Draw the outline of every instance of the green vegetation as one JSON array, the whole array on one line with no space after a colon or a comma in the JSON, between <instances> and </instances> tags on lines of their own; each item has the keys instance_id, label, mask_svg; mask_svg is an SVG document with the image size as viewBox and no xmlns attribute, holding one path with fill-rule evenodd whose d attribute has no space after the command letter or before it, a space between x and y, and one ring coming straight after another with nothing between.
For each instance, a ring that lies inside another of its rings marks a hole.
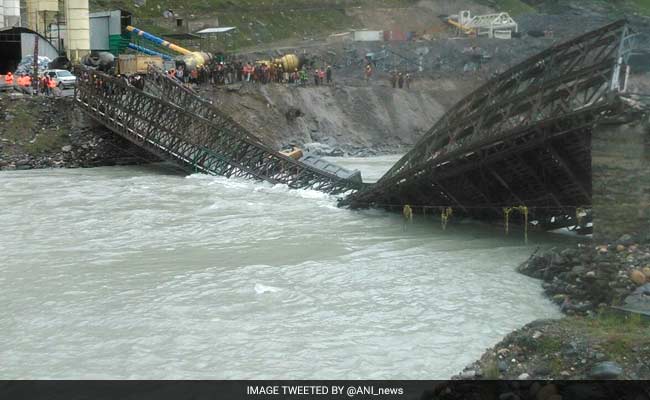
<instances>
[{"instance_id":1,"label":"green vegetation","mask_svg":"<svg viewBox=\"0 0 650 400\"><path fill-rule=\"evenodd\" d=\"M208 20L213 17L218 18L219 26L237 26L237 32L223 42L211 43L216 47L226 47L230 50L286 39L318 38L337 31L360 28L358 21L346 13L346 9L353 7L402 7L416 4L418 0L240 0L236 1L226 0L189 0L181 2L174 0L148 0L145 6L136 8L131 0L91 0L91 10L101 10L121 8L133 13L135 25L154 34L163 35L170 32L170 28L164 26L160 20L164 11L169 9L175 12L179 17L190 20L198 18Z\"/></svg>"},{"instance_id":2,"label":"green vegetation","mask_svg":"<svg viewBox=\"0 0 650 400\"><path fill-rule=\"evenodd\" d=\"M93 10L121 8L132 12L139 17L160 17L162 12L169 9L185 16L192 14L199 16L209 12L206 16L220 14L226 12L234 12L239 14L249 12L255 13L284 10L309 10L316 11L334 8L341 8L361 6L373 6L377 7L392 6L396 7L416 4L418 0L235 0L187 0L183 1L173 0L147 0L145 5L141 7L134 7L132 0L91 0L90 5Z\"/></svg>"},{"instance_id":3,"label":"green vegetation","mask_svg":"<svg viewBox=\"0 0 650 400\"><path fill-rule=\"evenodd\" d=\"M520 0L497 0L490 3L496 3L495 10L502 12L508 12L511 16L515 16L520 14L529 13L533 13L537 11L531 6Z\"/></svg>"},{"instance_id":4,"label":"green vegetation","mask_svg":"<svg viewBox=\"0 0 650 400\"><path fill-rule=\"evenodd\" d=\"M7 154L26 154L39 155L48 153L59 152L63 146L69 143L67 132L59 128L62 123L60 118L65 118L58 112L58 108L44 108L38 99L26 98L1 103L0 109L3 109L4 114L11 117L0 126L0 137L9 140L9 144L2 151Z\"/></svg>"},{"instance_id":5,"label":"green vegetation","mask_svg":"<svg viewBox=\"0 0 650 400\"><path fill-rule=\"evenodd\" d=\"M4 137L14 142L25 140L25 138L31 137L33 131L36 124L36 121L33 114L29 108L23 107L13 107L7 110L8 114L12 115L12 119L5 122Z\"/></svg>"},{"instance_id":6,"label":"green vegetation","mask_svg":"<svg viewBox=\"0 0 650 400\"><path fill-rule=\"evenodd\" d=\"M635 10L641 14L643 15L650 16L650 0L629 0L628 2L633 8Z\"/></svg>"},{"instance_id":7,"label":"green vegetation","mask_svg":"<svg viewBox=\"0 0 650 400\"><path fill-rule=\"evenodd\" d=\"M630 315L608 312L602 312L595 318L568 318L562 321L567 326L575 330L584 332L588 336L595 342L599 343L605 352L613 359L622 363L624 358L636 353L641 349L646 348L650 348L650 321L643 320L639 314Z\"/></svg>"},{"instance_id":8,"label":"green vegetation","mask_svg":"<svg viewBox=\"0 0 650 400\"><path fill-rule=\"evenodd\" d=\"M491 380L495 380L499 379L500 373L497 363L496 359L493 359L489 360L485 368L484 367L483 375L485 379Z\"/></svg>"},{"instance_id":9,"label":"green vegetation","mask_svg":"<svg viewBox=\"0 0 650 400\"><path fill-rule=\"evenodd\" d=\"M33 143L29 143L24 146L28 153L34 155L38 155L46 153L59 151L62 146L66 143L66 138L62 131L56 130L49 130L39 133L35 138Z\"/></svg>"}]
</instances>

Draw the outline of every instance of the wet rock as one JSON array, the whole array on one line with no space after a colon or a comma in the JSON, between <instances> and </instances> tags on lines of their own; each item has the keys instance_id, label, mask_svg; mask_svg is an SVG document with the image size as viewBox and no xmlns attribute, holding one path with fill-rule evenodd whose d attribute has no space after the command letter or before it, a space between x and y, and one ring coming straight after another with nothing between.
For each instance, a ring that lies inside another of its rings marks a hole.
<instances>
[{"instance_id":1,"label":"wet rock","mask_svg":"<svg viewBox=\"0 0 650 400\"><path fill-rule=\"evenodd\" d=\"M460 375L461 379L472 379L476 377L476 371L471 369L469 370L463 371Z\"/></svg>"},{"instance_id":2,"label":"wet rock","mask_svg":"<svg viewBox=\"0 0 650 400\"><path fill-rule=\"evenodd\" d=\"M617 363L610 361L605 361L597 364L593 367L589 373L588 377L591 379L615 379L619 377L623 372L622 368Z\"/></svg>"}]
</instances>

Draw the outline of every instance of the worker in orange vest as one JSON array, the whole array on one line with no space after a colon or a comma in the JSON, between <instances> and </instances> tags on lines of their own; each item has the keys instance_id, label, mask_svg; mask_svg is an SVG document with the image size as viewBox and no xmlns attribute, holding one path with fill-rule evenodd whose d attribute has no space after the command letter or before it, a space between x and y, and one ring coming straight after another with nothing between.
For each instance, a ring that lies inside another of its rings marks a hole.
<instances>
[{"instance_id":1,"label":"worker in orange vest","mask_svg":"<svg viewBox=\"0 0 650 400\"><path fill-rule=\"evenodd\" d=\"M56 86L54 82L54 86L53 84L53 79L47 75L46 75L42 78L41 82L41 86L43 91L45 95L49 96L53 95L52 88Z\"/></svg>"},{"instance_id":2,"label":"worker in orange vest","mask_svg":"<svg viewBox=\"0 0 650 400\"><path fill-rule=\"evenodd\" d=\"M27 88L31 87L31 77L28 75L24 73L17 79L17 81L18 85L23 88L27 89Z\"/></svg>"},{"instance_id":3,"label":"worker in orange vest","mask_svg":"<svg viewBox=\"0 0 650 400\"><path fill-rule=\"evenodd\" d=\"M14 82L13 74L10 72L9 71L5 77L5 84L8 85L13 86Z\"/></svg>"},{"instance_id":4,"label":"worker in orange vest","mask_svg":"<svg viewBox=\"0 0 650 400\"><path fill-rule=\"evenodd\" d=\"M49 89L51 94L55 94L55 91L54 91L57 86L56 80L50 77L49 76L48 83L48 87Z\"/></svg>"}]
</instances>

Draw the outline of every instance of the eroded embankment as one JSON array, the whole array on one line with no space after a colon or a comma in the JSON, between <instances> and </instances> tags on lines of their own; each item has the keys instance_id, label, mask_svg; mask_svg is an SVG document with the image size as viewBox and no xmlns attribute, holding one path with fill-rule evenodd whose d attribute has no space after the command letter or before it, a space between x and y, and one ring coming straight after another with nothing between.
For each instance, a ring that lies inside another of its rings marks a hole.
<instances>
[{"instance_id":1,"label":"eroded embankment","mask_svg":"<svg viewBox=\"0 0 650 400\"><path fill-rule=\"evenodd\" d=\"M344 84L336 82L330 85L301 87L297 85L244 83L222 87L203 86L198 88L202 96L208 97L222 110L274 147L279 148L292 144L318 152L324 155L353 155L362 156L383 153L397 153L406 151L457 101L470 91L475 84L470 81L445 79L433 80L417 80L407 89L392 88L385 79L368 82L361 80L349 81Z\"/></svg>"}]
</instances>

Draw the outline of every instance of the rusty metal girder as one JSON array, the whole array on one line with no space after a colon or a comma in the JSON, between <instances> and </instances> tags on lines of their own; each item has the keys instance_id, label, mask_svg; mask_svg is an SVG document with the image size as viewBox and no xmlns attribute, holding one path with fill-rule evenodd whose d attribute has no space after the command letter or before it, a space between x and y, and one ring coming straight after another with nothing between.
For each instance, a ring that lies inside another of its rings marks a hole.
<instances>
[{"instance_id":1,"label":"rusty metal girder","mask_svg":"<svg viewBox=\"0 0 650 400\"><path fill-rule=\"evenodd\" d=\"M360 184L306 165L272 150L247 134L237 131L237 126L217 114L208 119L177 105L130 86L122 80L93 70L78 68L76 72L77 80L75 99L78 105L91 117L125 138L162 157L176 162L187 170L229 177L240 177L266 181L276 184L285 184L292 188L307 188L334 194L338 194L358 189Z\"/></svg>"}]
</instances>

